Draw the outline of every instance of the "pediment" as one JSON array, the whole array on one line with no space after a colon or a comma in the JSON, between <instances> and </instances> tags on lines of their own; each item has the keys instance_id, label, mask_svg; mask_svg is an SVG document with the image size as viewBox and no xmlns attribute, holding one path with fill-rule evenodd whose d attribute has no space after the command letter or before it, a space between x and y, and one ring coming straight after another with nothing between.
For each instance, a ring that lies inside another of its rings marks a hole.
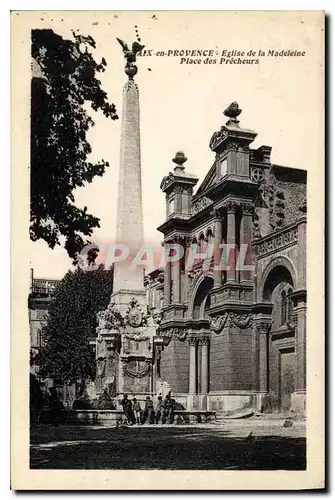
<instances>
[{"instance_id":1,"label":"pediment","mask_svg":"<svg viewBox=\"0 0 335 500\"><path fill-rule=\"evenodd\" d=\"M199 187L196 193L196 196L204 192L213 185L217 184L217 162L215 162L208 172L203 181Z\"/></svg>"}]
</instances>

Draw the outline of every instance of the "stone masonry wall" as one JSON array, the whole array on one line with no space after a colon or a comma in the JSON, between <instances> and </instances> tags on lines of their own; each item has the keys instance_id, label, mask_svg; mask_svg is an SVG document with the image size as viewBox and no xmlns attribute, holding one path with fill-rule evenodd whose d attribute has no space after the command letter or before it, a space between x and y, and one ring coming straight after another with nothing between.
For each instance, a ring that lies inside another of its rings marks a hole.
<instances>
[{"instance_id":1,"label":"stone masonry wall","mask_svg":"<svg viewBox=\"0 0 335 500\"><path fill-rule=\"evenodd\" d=\"M161 361L161 373L162 379L169 383L173 392L187 393L189 389L189 346L187 342L182 342L175 339L172 339L169 345L162 350Z\"/></svg>"},{"instance_id":2,"label":"stone masonry wall","mask_svg":"<svg viewBox=\"0 0 335 500\"><path fill-rule=\"evenodd\" d=\"M225 333L218 336L214 335L211 337L210 356L210 391L248 390L252 390L253 380L253 351L252 332L247 330Z\"/></svg>"}]
</instances>

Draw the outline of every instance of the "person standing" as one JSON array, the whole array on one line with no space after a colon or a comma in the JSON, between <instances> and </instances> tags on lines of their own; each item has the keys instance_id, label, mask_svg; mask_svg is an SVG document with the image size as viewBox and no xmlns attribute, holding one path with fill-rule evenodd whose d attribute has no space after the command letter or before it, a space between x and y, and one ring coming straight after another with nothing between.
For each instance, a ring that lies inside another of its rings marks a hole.
<instances>
[{"instance_id":1,"label":"person standing","mask_svg":"<svg viewBox=\"0 0 335 500\"><path fill-rule=\"evenodd\" d=\"M121 402L121 405L126 418L129 425L133 425L135 420L135 417L133 412L132 403L128 398L127 394L124 394L123 398Z\"/></svg>"},{"instance_id":2,"label":"person standing","mask_svg":"<svg viewBox=\"0 0 335 500\"><path fill-rule=\"evenodd\" d=\"M141 406L139 400L138 402L135 396L133 399L133 410L135 414L136 422L139 426L142 422L142 411Z\"/></svg>"},{"instance_id":3,"label":"person standing","mask_svg":"<svg viewBox=\"0 0 335 500\"><path fill-rule=\"evenodd\" d=\"M164 401L163 406L163 416L162 423L164 424L167 422L171 424L173 424L174 420L175 400L171 398L171 393L168 393Z\"/></svg>"},{"instance_id":4,"label":"person standing","mask_svg":"<svg viewBox=\"0 0 335 500\"><path fill-rule=\"evenodd\" d=\"M55 387L50 387L49 392L50 392L51 406L51 411L52 419L54 426L58 426L62 422L63 412L64 407L62 402L60 401Z\"/></svg>"},{"instance_id":5,"label":"person standing","mask_svg":"<svg viewBox=\"0 0 335 500\"><path fill-rule=\"evenodd\" d=\"M161 419L162 419L164 407L163 409L163 403L162 396L158 396L157 407L156 405L155 414L155 423L158 424Z\"/></svg>"},{"instance_id":6,"label":"person standing","mask_svg":"<svg viewBox=\"0 0 335 500\"><path fill-rule=\"evenodd\" d=\"M147 396L146 398L144 411L143 418L143 423L149 422L147 423L152 424L154 420L154 411L153 402L150 397L151 396Z\"/></svg>"}]
</instances>

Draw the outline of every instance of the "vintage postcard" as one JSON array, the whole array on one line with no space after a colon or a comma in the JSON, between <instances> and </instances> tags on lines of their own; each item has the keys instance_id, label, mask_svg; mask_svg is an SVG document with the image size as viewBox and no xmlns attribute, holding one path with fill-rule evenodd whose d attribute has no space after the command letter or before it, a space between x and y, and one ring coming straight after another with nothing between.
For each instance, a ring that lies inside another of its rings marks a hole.
<instances>
[{"instance_id":1,"label":"vintage postcard","mask_svg":"<svg viewBox=\"0 0 335 500\"><path fill-rule=\"evenodd\" d=\"M319 11L177 11L16 11L11 14L12 203L11 456L12 489L21 490L291 490L324 488L324 291L323 258L324 236L324 13Z\"/></svg>"}]
</instances>

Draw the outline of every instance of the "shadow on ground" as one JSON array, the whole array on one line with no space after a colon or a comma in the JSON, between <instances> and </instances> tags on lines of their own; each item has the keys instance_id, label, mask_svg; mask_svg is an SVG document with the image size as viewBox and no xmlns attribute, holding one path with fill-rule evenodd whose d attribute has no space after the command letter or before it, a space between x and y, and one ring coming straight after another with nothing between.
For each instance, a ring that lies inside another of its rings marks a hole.
<instances>
[{"instance_id":1,"label":"shadow on ground","mask_svg":"<svg viewBox=\"0 0 335 500\"><path fill-rule=\"evenodd\" d=\"M233 436L230 430L214 428L177 428L172 426L164 428L102 428L82 427L66 425L57 427L41 425L31 427L30 468L35 469L203 469L221 470L225 469L270 470L282 469L289 470L304 470L306 466L306 438L292 438L280 436L259 436L253 440L247 437L239 438Z\"/></svg>"}]
</instances>

